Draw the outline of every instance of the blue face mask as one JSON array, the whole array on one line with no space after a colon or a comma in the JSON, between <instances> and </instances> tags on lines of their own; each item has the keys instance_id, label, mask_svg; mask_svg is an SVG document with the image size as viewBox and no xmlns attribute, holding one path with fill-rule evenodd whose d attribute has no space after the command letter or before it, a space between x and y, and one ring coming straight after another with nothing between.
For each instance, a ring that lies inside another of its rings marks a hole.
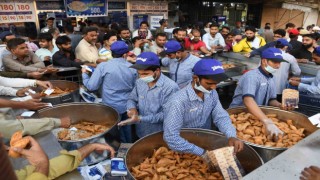
<instances>
[{"instance_id":1,"label":"blue face mask","mask_svg":"<svg viewBox=\"0 0 320 180\"><path fill-rule=\"evenodd\" d=\"M204 93L209 94L212 92L208 90L203 87L200 83L200 81L198 86L197 83L195 83L194 88Z\"/></svg>"},{"instance_id":2,"label":"blue face mask","mask_svg":"<svg viewBox=\"0 0 320 180\"><path fill-rule=\"evenodd\" d=\"M147 76L142 78L139 78L146 83L149 83L154 81L155 79L152 74L151 76Z\"/></svg>"}]
</instances>

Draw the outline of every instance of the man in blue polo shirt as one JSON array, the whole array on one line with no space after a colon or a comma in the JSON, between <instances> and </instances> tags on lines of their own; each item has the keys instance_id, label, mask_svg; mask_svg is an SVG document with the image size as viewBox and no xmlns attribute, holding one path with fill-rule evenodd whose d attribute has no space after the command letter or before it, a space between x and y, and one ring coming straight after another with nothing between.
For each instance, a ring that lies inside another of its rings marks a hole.
<instances>
[{"instance_id":1,"label":"man in blue polo shirt","mask_svg":"<svg viewBox=\"0 0 320 180\"><path fill-rule=\"evenodd\" d=\"M140 78L136 81L136 85L130 95L127 103L128 115L131 118L126 121L123 121L118 124L119 126L128 125L134 123L138 123L135 125L137 136L140 138L152 133L158 132L163 130L164 107L169 100L170 96L179 90L178 85L173 81L161 73L159 57L155 53L151 52L145 52L140 54L137 58L135 65L131 66L131 68L137 69Z\"/></svg>"},{"instance_id":2,"label":"man in blue polo shirt","mask_svg":"<svg viewBox=\"0 0 320 180\"><path fill-rule=\"evenodd\" d=\"M243 149L243 145L242 141L236 139L236 130L232 124L229 116L220 103L218 95L215 89L218 83L228 78L224 71L222 65L219 61L212 59L204 59L206 60L201 60L196 63L193 69L194 74L192 82L190 83L184 88L177 92L169 103L165 110L164 129L164 134L163 138L171 149L176 151L194 154L200 156L207 157L207 152L202 148L190 143L179 135L182 128L192 128L211 129L212 122L223 133L227 136L229 145L235 147L235 152L239 152Z\"/></svg>"},{"instance_id":3,"label":"man in blue polo shirt","mask_svg":"<svg viewBox=\"0 0 320 180\"><path fill-rule=\"evenodd\" d=\"M193 74L192 69L196 63L201 59L185 51L178 41L174 40L169 40L164 46L164 51L167 55L168 57L162 59L162 65L165 66L169 66L170 76L170 78L178 84L180 88L182 88L188 85L192 80L192 76Z\"/></svg>"},{"instance_id":4,"label":"man in blue polo shirt","mask_svg":"<svg viewBox=\"0 0 320 180\"><path fill-rule=\"evenodd\" d=\"M262 52L261 59L261 65L256 69L250 71L243 75L240 79L234 95L233 100L230 107L243 106L243 105L247 107L250 113L257 117L261 121L265 124L266 129L269 134L277 136L283 133L278 127L274 125L273 121L266 116L258 106L273 106L281 108L285 108L287 107L282 107L281 103L276 100L276 88L272 73L275 73L280 67L280 62L286 62L281 55L282 53L279 49L275 48L268 48Z\"/></svg>"},{"instance_id":5,"label":"man in blue polo shirt","mask_svg":"<svg viewBox=\"0 0 320 180\"><path fill-rule=\"evenodd\" d=\"M102 85L102 100L103 104L108 105L116 109L121 116L121 120L127 119L126 106L127 101L136 81L137 73L135 69L129 68L132 64L126 61L127 54L129 51L128 46L125 42L121 41L115 41L111 46L112 55L113 59L109 60L108 62L104 62L100 63L94 71L91 77L87 74L87 70L83 67L82 72L83 83L87 88L88 90L93 91L98 90ZM120 128L120 138L121 142L132 143L131 128L130 126Z\"/></svg>"}]
</instances>

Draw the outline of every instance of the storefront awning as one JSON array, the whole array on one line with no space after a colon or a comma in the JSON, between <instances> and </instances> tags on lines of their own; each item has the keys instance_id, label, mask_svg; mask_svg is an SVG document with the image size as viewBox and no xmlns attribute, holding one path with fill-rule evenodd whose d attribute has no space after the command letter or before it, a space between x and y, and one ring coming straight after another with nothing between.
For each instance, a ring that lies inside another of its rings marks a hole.
<instances>
[{"instance_id":1,"label":"storefront awning","mask_svg":"<svg viewBox=\"0 0 320 180\"><path fill-rule=\"evenodd\" d=\"M282 6L282 8L292 10L299 10L305 12L311 12L312 10L312 8L304 6L293 4L287 3L283 3Z\"/></svg>"}]
</instances>

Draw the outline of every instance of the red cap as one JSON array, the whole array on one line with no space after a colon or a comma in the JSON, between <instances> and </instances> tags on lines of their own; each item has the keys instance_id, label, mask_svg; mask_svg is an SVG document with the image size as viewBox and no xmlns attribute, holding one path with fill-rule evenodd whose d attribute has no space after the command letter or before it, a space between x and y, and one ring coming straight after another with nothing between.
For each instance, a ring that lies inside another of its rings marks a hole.
<instances>
[{"instance_id":1,"label":"red cap","mask_svg":"<svg viewBox=\"0 0 320 180\"><path fill-rule=\"evenodd\" d=\"M296 29L291 29L291 31L290 29L288 33L294 35L299 35L299 31Z\"/></svg>"}]
</instances>

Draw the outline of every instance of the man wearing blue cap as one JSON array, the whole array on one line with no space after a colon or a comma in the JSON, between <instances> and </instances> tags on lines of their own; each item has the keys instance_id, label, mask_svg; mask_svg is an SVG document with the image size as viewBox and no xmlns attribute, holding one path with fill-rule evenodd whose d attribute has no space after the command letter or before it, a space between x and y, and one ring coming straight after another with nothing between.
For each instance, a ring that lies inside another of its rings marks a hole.
<instances>
[{"instance_id":1,"label":"man wearing blue cap","mask_svg":"<svg viewBox=\"0 0 320 180\"><path fill-rule=\"evenodd\" d=\"M288 53L286 51L289 45L289 42L285 39L278 39L276 42L275 47L281 51L283 59L287 61L289 63L283 62L281 62L280 68L274 73L273 74L275 82L276 87L277 99L280 103L282 100L282 93L283 91L286 87L289 74L291 74L295 76L299 76L301 72L301 70L295 57Z\"/></svg>"},{"instance_id":2,"label":"man wearing blue cap","mask_svg":"<svg viewBox=\"0 0 320 180\"><path fill-rule=\"evenodd\" d=\"M192 76L193 74L192 69L196 63L201 59L185 51L178 41L174 40L169 40L164 46L164 51L167 55L168 57L162 59L162 65L165 66L169 66L170 76L171 79L177 83L180 88L182 88L188 85L192 80Z\"/></svg>"},{"instance_id":3,"label":"man wearing blue cap","mask_svg":"<svg viewBox=\"0 0 320 180\"><path fill-rule=\"evenodd\" d=\"M118 124L119 126L128 125L136 122L136 132L138 137L141 138L147 135L163 130L164 107L169 100L170 96L180 89L179 88L178 85L173 81L161 73L160 65L160 61L158 57L155 53L151 52L144 52L137 57L136 63L131 68L137 69L140 78L136 81L136 85L131 94L127 103L128 115L130 119L123 121Z\"/></svg>"},{"instance_id":4,"label":"man wearing blue cap","mask_svg":"<svg viewBox=\"0 0 320 180\"><path fill-rule=\"evenodd\" d=\"M261 58L261 64L259 68L250 71L243 75L240 79L234 95L233 100L230 107L245 106L248 108L249 112L255 116L264 123L268 134L277 136L283 133L278 127L274 125L273 121L266 116L258 106L273 106L283 108L288 108L286 107L282 107L281 103L276 100L276 89L272 73L273 75L279 68L281 62L286 62L281 55L282 53L279 49L275 48L269 48L262 52Z\"/></svg>"},{"instance_id":5,"label":"man wearing blue cap","mask_svg":"<svg viewBox=\"0 0 320 180\"><path fill-rule=\"evenodd\" d=\"M290 78L289 83L293 86L297 86L299 91L312 93L312 94L316 95L320 95L320 70L318 70L316 77L302 78L298 77L294 77ZM313 52L313 58L314 62L318 65L320 65L320 46L317 46Z\"/></svg>"},{"instance_id":6,"label":"man wearing blue cap","mask_svg":"<svg viewBox=\"0 0 320 180\"><path fill-rule=\"evenodd\" d=\"M216 91L216 87L218 83L228 78L220 62L214 59L204 59L206 60L201 60L196 63L193 69L194 74L192 82L190 83L184 88L177 92L169 103L165 110L164 129L164 139L170 148L176 151L194 154L200 156L207 157L206 150L191 143L190 143L180 136L180 130L183 128L192 128L211 129L212 122L223 133L227 136L229 145L234 146L235 148L235 152L239 152L243 149L243 145L242 141L236 139L236 130L232 124L228 113L223 109Z\"/></svg>"},{"instance_id":7,"label":"man wearing blue cap","mask_svg":"<svg viewBox=\"0 0 320 180\"><path fill-rule=\"evenodd\" d=\"M132 64L126 61L128 51L128 46L125 42L121 41L115 41L111 46L110 51L111 49L113 59L109 60L110 61L100 63L94 71L91 77L87 74L86 68L83 68L82 71L83 84L87 87L88 90L93 91L98 90L102 85L102 103L108 105L116 109L121 116L122 121L123 120L127 119L126 106L128 98L134 86L137 75L136 69L129 68ZM129 143L132 142L131 130L131 126L127 126L120 129L120 134L121 142L125 142Z\"/></svg>"}]
</instances>

